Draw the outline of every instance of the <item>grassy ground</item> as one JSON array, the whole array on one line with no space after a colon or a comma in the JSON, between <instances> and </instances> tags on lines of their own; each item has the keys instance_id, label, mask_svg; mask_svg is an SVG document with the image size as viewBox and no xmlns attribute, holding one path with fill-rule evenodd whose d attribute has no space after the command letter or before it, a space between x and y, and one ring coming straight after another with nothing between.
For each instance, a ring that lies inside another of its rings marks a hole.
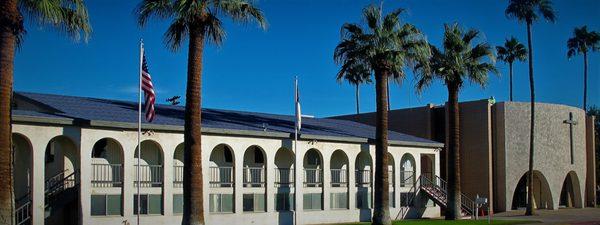
<instances>
[{"instance_id":1,"label":"grassy ground","mask_svg":"<svg viewBox=\"0 0 600 225\"><path fill-rule=\"evenodd\" d=\"M394 221L392 225L487 225L489 221L485 220L460 220L456 221L436 220L432 220L426 219L424 220L408 220ZM537 223L539 221L524 220L493 220L491 224L498 225L526 224ZM339 224L335 225L370 225L370 223L357 223Z\"/></svg>"}]
</instances>

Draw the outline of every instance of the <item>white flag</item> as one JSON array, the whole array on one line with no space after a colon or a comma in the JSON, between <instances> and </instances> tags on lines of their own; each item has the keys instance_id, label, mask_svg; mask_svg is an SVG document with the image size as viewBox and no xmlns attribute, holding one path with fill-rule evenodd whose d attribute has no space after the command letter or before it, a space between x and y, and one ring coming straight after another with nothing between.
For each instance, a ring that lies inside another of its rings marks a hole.
<instances>
[{"instance_id":1,"label":"white flag","mask_svg":"<svg viewBox=\"0 0 600 225\"><path fill-rule=\"evenodd\" d=\"M298 80L296 76L295 83L295 105L296 123L296 128L298 132L301 128L301 116L302 118L301 109L299 95Z\"/></svg>"}]
</instances>

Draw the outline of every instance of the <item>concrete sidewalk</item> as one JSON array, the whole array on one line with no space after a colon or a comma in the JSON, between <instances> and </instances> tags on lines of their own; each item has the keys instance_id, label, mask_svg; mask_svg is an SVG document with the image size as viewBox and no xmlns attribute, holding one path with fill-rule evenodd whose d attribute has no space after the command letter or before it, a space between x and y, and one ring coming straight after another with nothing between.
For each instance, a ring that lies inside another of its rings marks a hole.
<instances>
[{"instance_id":1,"label":"concrete sidewalk","mask_svg":"<svg viewBox=\"0 0 600 225\"><path fill-rule=\"evenodd\" d=\"M534 220L539 221L545 224L585 225L600 225L600 208L586 208L582 209L570 209L548 210L537 210L536 215L532 216L524 216L524 210L518 210L507 212L499 213L494 215L495 218L509 219L522 220Z\"/></svg>"}]
</instances>

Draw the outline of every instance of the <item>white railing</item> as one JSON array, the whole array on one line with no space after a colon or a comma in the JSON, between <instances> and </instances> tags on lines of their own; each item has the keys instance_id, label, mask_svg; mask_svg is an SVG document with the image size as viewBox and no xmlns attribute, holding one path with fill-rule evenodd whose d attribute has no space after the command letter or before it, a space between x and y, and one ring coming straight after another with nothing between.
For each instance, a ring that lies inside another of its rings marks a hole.
<instances>
[{"instance_id":1,"label":"white railing","mask_svg":"<svg viewBox=\"0 0 600 225\"><path fill-rule=\"evenodd\" d=\"M17 225L22 225L27 224L30 222L31 216L31 202L29 201L27 202L15 210L16 222Z\"/></svg>"},{"instance_id":2,"label":"white railing","mask_svg":"<svg viewBox=\"0 0 600 225\"><path fill-rule=\"evenodd\" d=\"M347 187L348 183L348 173L346 169L331 169L331 186L334 187Z\"/></svg>"},{"instance_id":3,"label":"white railing","mask_svg":"<svg viewBox=\"0 0 600 225\"><path fill-rule=\"evenodd\" d=\"M245 169L244 167L243 177L243 181L244 187L264 187L265 183L265 177L266 179L265 173L265 169L261 167L246 167Z\"/></svg>"},{"instance_id":4,"label":"white railing","mask_svg":"<svg viewBox=\"0 0 600 225\"><path fill-rule=\"evenodd\" d=\"M393 169L389 169L388 172L388 176L389 180L388 178L390 188L393 187L394 187L395 181L395 170Z\"/></svg>"},{"instance_id":5,"label":"white railing","mask_svg":"<svg viewBox=\"0 0 600 225\"><path fill-rule=\"evenodd\" d=\"M304 169L304 187L322 187L323 182L322 175L322 170L320 169Z\"/></svg>"},{"instance_id":6,"label":"white railing","mask_svg":"<svg viewBox=\"0 0 600 225\"><path fill-rule=\"evenodd\" d=\"M210 167L210 178L209 183L210 187L216 188L221 187L233 187L234 185L234 176L233 167Z\"/></svg>"},{"instance_id":7,"label":"white railing","mask_svg":"<svg viewBox=\"0 0 600 225\"><path fill-rule=\"evenodd\" d=\"M294 169L286 168L276 168L275 171L275 186L278 187L289 187L293 186L294 182Z\"/></svg>"},{"instance_id":8,"label":"white railing","mask_svg":"<svg viewBox=\"0 0 600 225\"><path fill-rule=\"evenodd\" d=\"M91 181L92 187L122 187L123 176L122 175L122 164L92 164L92 174Z\"/></svg>"},{"instance_id":9,"label":"white railing","mask_svg":"<svg viewBox=\"0 0 600 225\"><path fill-rule=\"evenodd\" d=\"M163 182L163 166L161 165L141 165L140 168L140 172L139 176L140 180L140 187L161 187ZM134 185L136 188L138 184L137 179L137 175L134 179ZM135 165L134 169L136 169L136 174L137 172L137 165Z\"/></svg>"},{"instance_id":10,"label":"white railing","mask_svg":"<svg viewBox=\"0 0 600 225\"><path fill-rule=\"evenodd\" d=\"M371 178L371 170L357 170L355 171L356 181L356 185L357 187L370 186L372 181Z\"/></svg>"},{"instance_id":11,"label":"white railing","mask_svg":"<svg viewBox=\"0 0 600 225\"><path fill-rule=\"evenodd\" d=\"M176 188L182 188L183 186L183 176L184 166L180 166L176 165L173 170L174 171L173 182L173 186Z\"/></svg>"}]
</instances>

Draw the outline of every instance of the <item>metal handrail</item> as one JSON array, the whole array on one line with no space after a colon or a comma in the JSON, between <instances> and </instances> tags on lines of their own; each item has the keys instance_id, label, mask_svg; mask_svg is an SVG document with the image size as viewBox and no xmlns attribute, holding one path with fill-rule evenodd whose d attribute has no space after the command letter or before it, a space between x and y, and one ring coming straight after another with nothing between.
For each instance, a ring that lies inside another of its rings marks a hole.
<instances>
[{"instance_id":1,"label":"metal handrail","mask_svg":"<svg viewBox=\"0 0 600 225\"><path fill-rule=\"evenodd\" d=\"M27 224L27 223L31 218L31 201L28 201L23 205L19 207L15 210L16 224L19 225Z\"/></svg>"},{"instance_id":2,"label":"metal handrail","mask_svg":"<svg viewBox=\"0 0 600 225\"><path fill-rule=\"evenodd\" d=\"M52 184L52 185L45 190L45 196L48 197L60 192L60 191L73 187L78 183L76 175L77 175L78 171L79 170L75 170L74 172ZM53 178L55 177L57 176L53 176Z\"/></svg>"},{"instance_id":3,"label":"metal handrail","mask_svg":"<svg viewBox=\"0 0 600 225\"><path fill-rule=\"evenodd\" d=\"M163 166L161 165L140 165L139 176L140 181L139 182L140 187L161 187L163 183ZM138 185L138 179L139 178L135 177L133 183L134 181L134 186L137 187ZM136 171L138 171L137 168L138 165L135 165Z\"/></svg>"},{"instance_id":4,"label":"metal handrail","mask_svg":"<svg viewBox=\"0 0 600 225\"><path fill-rule=\"evenodd\" d=\"M295 179L294 169L288 168L275 168L275 186L278 187L290 187L294 185Z\"/></svg>"},{"instance_id":5,"label":"metal handrail","mask_svg":"<svg viewBox=\"0 0 600 225\"><path fill-rule=\"evenodd\" d=\"M92 163L92 175L91 179L92 187L121 187L123 182L122 169L122 164L116 164L96 163Z\"/></svg>"},{"instance_id":6,"label":"metal handrail","mask_svg":"<svg viewBox=\"0 0 600 225\"><path fill-rule=\"evenodd\" d=\"M371 185L372 183L372 178L371 180L372 175L371 170L356 170L355 173L356 182L355 182L357 187L359 187L363 185Z\"/></svg>"},{"instance_id":7,"label":"metal handrail","mask_svg":"<svg viewBox=\"0 0 600 225\"><path fill-rule=\"evenodd\" d=\"M347 187L348 183L348 171L345 169L331 169L331 186L334 187Z\"/></svg>"},{"instance_id":8,"label":"metal handrail","mask_svg":"<svg viewBox=\"0 0 600 225\"><path fill-rule=\"evenodd\" d=\"M173 168L174 173L173 180L173 186L176 188L182 188L183 186L183 174L184 166L174 165L174 170Z\"/></svg>"},{"instance_id":9,"label":"metal handrail","mask_svg":"<svg viewBox=\"0 0 600 225\"><path fill-rule=\"evenodd\" d=\"M322 169L304 169L304 186L307 187L322 187L323 182L323 178Z\"/></svg>"},{"instance_id":10,"label":"metal handrail","mask_svg":"<svg viewBox=\"0 0 600 225\"><path fill-rule=\"evenodd\" d=\"M233 187L234 185L234 174L233 167L210 167L210 177L209 183L210 187L216 188L223 187Z\"/></svg>"},{"instance_id":11,"label":"metal handrail","mask_svg":"<svg viewBox=\"0 0 600 225\"><path fill-rule=\"evenodd\" d=\"M245 167L244 170L243 177L244 183L243 181L244 186L257 187L264 187L265 181L266 183L265 169L261 167Z\"/></svg>"}]
</instances>

